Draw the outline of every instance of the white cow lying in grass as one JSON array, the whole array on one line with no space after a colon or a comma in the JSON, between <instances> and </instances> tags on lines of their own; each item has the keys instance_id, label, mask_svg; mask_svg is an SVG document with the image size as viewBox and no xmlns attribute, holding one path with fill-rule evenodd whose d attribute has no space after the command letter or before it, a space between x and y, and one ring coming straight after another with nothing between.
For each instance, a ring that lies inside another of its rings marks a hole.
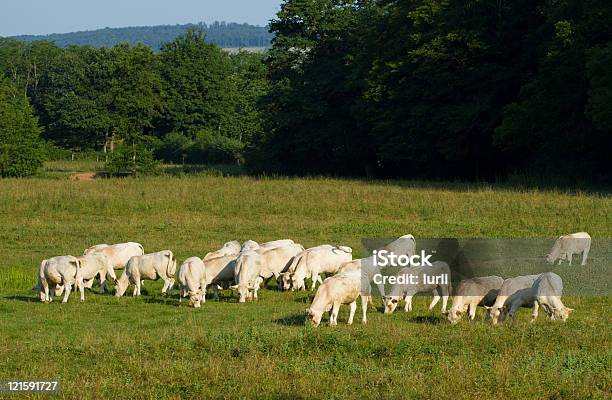
<instances>
[{"instance_id":1,"label":"white cow lying in grass","mask_svg":"<svg viewBox=\"0 0 612 400\"><path fill-rule=\"evenodd\" d=\"M231 287L239 293L239 302L243 303L251 298L257 301L257 293L262 282L273 277L277 278L288 268L293 257L305 250L302 245L296 244L290 244L279 247L271 247L261 246L258 250L252 251L242 252L236 260L236 264L234 278L236 284Z\"/></svg>"},{"instance_id":2,"label":"white cow lying in grass","mask_svg":"<svg viewBox=\"0 0 612 400\"><path fill-rule=\"evenodd\" d=\"M460 281L458 286L450 309L446 314L447 318L450 323L455 324L461 319L464 313L469 312L469 317L472 322L475 318L477 306L489 307L493 305L504 281L500 276L488 276L486 277L477 277Z\"/></svg>"},{"instance_id":3,"label":"white cow lying in grass","mask_svg":"<svg viewBox=\"0 0 612 400\"><path fill-rule=\"evenodd\" d=\"M189 305L199 309L201 305L206 300L205 296L207 283L205 267L203 260L198 257L190 257L180 267L177 275L177 279L179 288L179 294L180 298L179 302L182 302L182 298L189 296L190 300Z\"/></svg>"},{"instance_id":4,"label":"white cow lying in grass","mask_svg":"<svg viewBox=\"0 0 612 400\"><path fill-rule=\"evenodd\" d=\"M169 290L171 296L175 279L176 269L176 259L171 250L165 250L160 252L133 257L129 261L122 276L117 282L115 286L117 298L123 296L130 284L135 285L134 296L139 296L141 293L141 280L156 280L160 278L164 280L164 285L161 293L164 294Z\"/></svg>"},{"instance_id":5,"label":"white cow lying in grass","mask_svg":"<svg viewBox=\"0 0 612 400\"><path fill-rule=\"evenodd\" d=\"M560 320L565 322L573 309L565 307L561 300L563 285L561 277L553 272L548 272L542 274L538 277L530 288L520 290L511 295L506 302L503 312L513 321L516 313L520 307L532 307L532 316L531 323L537 319L539 307L542 306L550 319L555 320Z\"/></svg>"},{"instance_id":6,"label":"white cow lying in grass","mask_svg":"<svg viewBox=\"0 0 612 400\"><path fill-rule=\"evenodd\" d=\"M504 308L509 297L520 290L531 288L533 284L541 275L528 275L526 276L521 276L504 280L504 281L500 289L495 302L492 307L486 307L488 311L487 315L495 326L499 322L503 322L505 317Z\"/></svg>"},{"instance_id":7,"label":"white cow lying in grass","mask_svg":"<svg viewBox=\"0 0 612 400\"><path fill-rule=\"evenodd\" d=\"M281 282L283 290L305 290L305 279L309 277L312 281L311 291L314 291L317 283L323 284L320 274L325 273L337 273L342 264L352 260L352 248L345 246L320 245L316 247L310 248L295 256L293 261L287 272L281 274Z\"/></svg>"},{"instance_id":8,"label":"white cow lying in grass","mask_svg":"<svg viewBox=\"0 0 612 400\"><path fill-rule=\"evenodd\" d=\"M405 301L405 311L408 312L412 310L412 300L413 296L419 293L434 292L434 297L428 309L432 310L442 297L442 312L446 314L446 309L451 287L450 279L451 279L450 269L447 263L440 261L436 261L430 266L417 266L404 268L398 273L397 277L403 276L408 277L412 276L416 277L413 284L409 282L403 283L397 283L392 286L390 295L383 298L385 309L384 314L392 314L402 299ZM425 279L424 275L428 276Z\"/></svg>"},{"instance_id":9,"label":"white cow lying in grass","mask_svg":"<svg viewBox=\"0 0 612 400\"><path fill-rule=\"evenodd\" d=\"M57 295L61 294L60 290L64 291L63 303L67 302L73 286L76 285L80 291L81 297L81 301L84 301L84 290L83 279L80 273L80 262L76 257L70 256L60 256L41 261L38 280L39 278L40 297L42 302L47 303L51 302L53 296L51 290L55 290Z\"/></svg>"},{"instance_id":10,"label":"white cow lying in grass","mask_svg":"<svg viewBox=\"0 0 612 400\"><path fill-rule=\"evenodd\" d=\"M368 296L362 293L361 280L361 272L356 270L338 274L326 279L319 287L310 308L306 310L307 316L307 321L317 328L320 325L323 313L330 311L329 326L336 326L340 306L343 304L350 304L350 311L348 325L352 324L357 306L357 298L361 296L362 304L362 322L367 324L367 312Z\"/></svg>"},{"instance_id":11,"label":"white cow lying in grass","mask_svg":"<svg viewBox=\"0 0 612 400\"><path fill-rule=\"evenodd\" d=\"M124 243L112 245L102 244L93 246L84 251L84 256L96 253L102 253L107 256L114 269L124 269L131 257L144 255L144 249L141 244L133 242L127 242L129 243Z\"/></svg>"},{"instance_id":12,"label":"white cow lying in grass","mask_svg":"<svg viewBox=\"0 0 612 400\"><path fill-rule=\"evenodd\" d=\"M589 234L585 232L580 232L559 237L556 241L550 253L546 258L547 262L554 264L558 259L558 264L565 260L569 261L569 265L572 265L572 259L574 254L582 254L582 260L581 264L582 266L586 265L587 260L591 245L591 238Z\"/></svg>"}]
</instances>

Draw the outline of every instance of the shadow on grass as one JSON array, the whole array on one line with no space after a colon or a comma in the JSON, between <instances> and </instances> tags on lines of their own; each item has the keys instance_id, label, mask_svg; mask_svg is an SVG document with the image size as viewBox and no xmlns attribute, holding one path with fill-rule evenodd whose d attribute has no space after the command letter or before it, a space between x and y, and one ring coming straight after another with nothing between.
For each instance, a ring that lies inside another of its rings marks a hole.
<instances>
[{"instance_id":1,"label":"shadow on grass","mask_svg":"<svg viewBox=\"0 0 612 400\"><path fill-rule=\"evenodd\" d=\"M12 300L26 302L40 302L40 297L36 296L32 296L14 295L7 295L9 296L4 296L4 299L8 300Z\"/></svg>"},{"instance_id":2,"label":"shadow on grass","mask_svg":"<svg viewBox=\"0 0 612 400\"><path fill-rule=\"evenodd\" d=\"M435 325L440 324L444 322L444 319L440 316L418 316L414 317L410 317L409 322L412 322L422 324L431 324Z\"/></svg>"},{"instance_id":3,"label":"shadow on grass","mask_svg":"<svg viewBox=\"0 0 612 400\"><path fill-rule=\"evenodd\" d=\"M305 324L305 318L306 318L305 314L299 314L295 313L297 314L291 314L291 315L273 320L274 323L277 324L285 326L304 326Z\"/></svg>"}]
</instances>

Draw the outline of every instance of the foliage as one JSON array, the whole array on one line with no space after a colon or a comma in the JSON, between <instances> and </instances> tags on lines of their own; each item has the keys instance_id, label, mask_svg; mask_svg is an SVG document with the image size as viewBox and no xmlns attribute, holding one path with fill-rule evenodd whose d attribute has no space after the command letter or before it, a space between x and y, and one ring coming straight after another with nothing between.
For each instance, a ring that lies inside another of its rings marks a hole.
<instances>
[{"instance_id":1,"label":"foliage","mask_svg":"<svg viewBox=\"0 0 612 400\"><path fill-rule=\"evenodd\" d=\"M45 157L42 141L40 139L40 129L26 97L8 80L0 77L0 177L22 177L32 175L40 168Z\"/></svg>"},{"instance_id":2,"label":"foliage","mask_svg":"<svg viewBox=\"0 0 612 400\"><path fill-rule=\"evenodd\" d=\"M111 176L116 175L153 175L159 173L159 162L154 159L152 150L139 146L132 145L132 146L125 145L117 148L114 152L109 154L108 160L105 165L105 169Z\"/></svg>"}]
</instances>

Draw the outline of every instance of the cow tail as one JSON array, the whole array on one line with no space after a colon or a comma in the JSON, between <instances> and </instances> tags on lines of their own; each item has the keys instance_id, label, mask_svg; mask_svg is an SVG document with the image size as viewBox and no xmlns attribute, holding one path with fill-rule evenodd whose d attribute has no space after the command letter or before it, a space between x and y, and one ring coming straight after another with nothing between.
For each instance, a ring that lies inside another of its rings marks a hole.
<instances>
[{"instance_id":1,"label":"cow tail","mask_svg":"<svg viewBox=\"0 0 612 400\"><path fill-rule=\"evenodd\" d=\"M174 252L169 251L168 253L169 258L167 268L167 277L174 277L176 274L176 259L173 253Z\"/></svg>"},{"instance_id":2,"label":"cow tail","mask_svg":"<svg viewBox=\"0 0 612 400\"><path fill-rule=\"evenodd\" d=\"M145 254L144 249L144 248L139 242L138 245L139 249L140 247L141 253L140 255L144 255Z\"/></svg>"}]
</instances>

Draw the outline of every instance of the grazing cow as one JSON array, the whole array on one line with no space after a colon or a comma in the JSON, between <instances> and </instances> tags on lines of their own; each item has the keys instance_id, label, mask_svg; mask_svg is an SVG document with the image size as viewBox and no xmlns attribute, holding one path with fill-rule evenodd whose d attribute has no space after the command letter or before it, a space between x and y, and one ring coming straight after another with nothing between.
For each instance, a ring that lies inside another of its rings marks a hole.
<instances>
[{"instance_id":1,"label":"grazing cow","mask_svg":"<svg viewBox=\"0 0 612 400\"><path fill-rule=\"evenodd\" d=\"M238 291L239 297L239 302L244 303L249 297L257 301L257 294L260 283L273 277L278 278L278 276L288 268L293 257L305 250L302 245L296 244L292 244L284 246L271 248L262 246L258 250L252 251L242 252L236 260L236 264L234 277L236 284L231 288Z\"/></svg>"},{"instance_id":2,"label":"grazing cow","mask_svg":"<svg viewBox=\"0 0 612 400\"><path fill-rule=\"evenodd\" d=\"M530 322L537 320L539 307L542 306L550 319L555 320L560 320L565 322L573 309L565 307L561 300L563 285L561 277L553 272L548 272L542 274L538 277L530 288L520 290L511 295L506 302L503 311L513 321L516 313L520 307L532 307L532 318Z\"/></svg>"},{"instance_id":3,"label":"grazing cow","mask_svg":"<svg viewBox=\"0 0 612 400\"><path fill-rule=\"evenodd\" d=\"M127 264L124 272L115 285L117 298L123 296L129 285L133 284L135 287L133 295L138 297L141 293L141 280L156 280L160 278L164 280L164 285L162 289L164 295L168 289L171 296L175 279L176 269L176 259L172 251L165 250L160 252L132 257Z\"/></svg>"},{"instance_id":4,"label":"grazing cow","mask_svg":"<svg viewBox=\"0 0 612 400\"><path fill-rule=\"evenodd\" d=\"M500 289L495 302L492 307L485 307L488 311L487 315L495 326L498 322L502 322L505 316L504 308L509 297L520 290L531 288L533 284L541 275L528 275L526 276L521 276L504 280L504 281Z\"/></svg>"},{"instance_id":5,"label":"grazing cow","mask_svg":"<svg viewBox=\"0 0 612 400\"><path fill-rule=\"evenodd\" d=\"M200 309L201 303L205 302L205 292L207 283L205 265L202 259L198 257L190 257L180 267L177 275L177 279L179 287L179 302L182 302L182 298L189 296L190 300L189 305Z\"/></svg>"},{"instance_id":6,"label":"grazing cow","mask_svg":"<svg viewBox=\"0 0 612 400\"><path fill-rule=\"evenodd\" d=\"M351 247L341 246L323 245L308 249L296 256L289 270L282 275L283 289L287 290L290 286L293 290L305 290L305 278L311 278L312 282L311 291L314 291L317 283L322 284L321 273L337 273L340 267L345 263L352 260L352 251Z\"/></svg>"},{"instance_id":7,"label":"grazing cow","mask_svg":"<svg viewBox=\"0 0 612 400\"><path fill-rule=\"evenodd\" d=\"M397 275L398 278L403 277L407 279L411 276L415 277L413 283L409 281L393 284L390 295L382 298L385 306L384 314L389 314L393 313L400 301L404 298L405 304L405 311L408 312L412 310L412 300L413 296L419 293L429 292L433 291L434 297L428 309L432 310L442 297L442 313L446 313L446 309L451 287L450 279L451 281L450 268L447 263L440 261L436 261L430 266L415 266L403 268Z\"/></svg>"},{"instance_id":8,"label":"grazing cow","mask_svg":"<svg viewBox=\"0 0 612 400\"><path fill-rule=\"evenodd\" d=\"M557 239L550 253L546 257L546 261L553 264L558 260L558 265L564 260L568 260L571 267L573 255L582 253L582 266L586 265L587 260L591 245L591 238L589 234L584 232L577 233L561 236Z\"/></svg>"},{"instance_id":9,"label":"grazing cow","mask_svg":"<svg viewBox=\"0 0 612 400\"><path fill-rule=\"evenodd\" d=\"M204 260L206 276L206 287L212 286L215 298L218 299L219 285L225 283L230 283L234 282L234 277L237 255L226 255Z\"/></svg>"},{"instance_id":10,"label":"grazing cow","mask_svg":"<svg viewBox=\"0 0 612 400\"><path fill-rule=\"evenodd\" d=\"M210 259L213 259L221 257L230 256L236 256L240 253L241 249L241 244L237 241L232 241L224 244L222 248L216 251L206 254L203 260L205 262Z\"/></svg>"},{"instance_id":11,"label":"grazing cow","mask_svg":"<svg viewBox=\"0 0 612 400\"><path fill-rule=\"evenodd\" d=\"M107 287L107 276L115 282L116 282L117 278L113 267L114 265L104 253L100 252L77 257L81 265L81 273L83 280L91 284L96 276L99 276L100 282L100 293L104 294ZM90 285L86 285L86 287L91 287Z\"/></svg>"},{"instance_id":12,"label":"grazing cow","mask_svg":"<svg viewBox=\"0 0 612 400\"><path fill-rule=\"evenodd\" d=\"M59 288L65 288L62 304L67 302L73 285L76 285L80 291L81 301L84 301L84 290L83 279L80 272L81 265L78 258L71 256L60 256L41 261L38 280L39 278L40 297L42 302L47 303L52 302L52 296L49 289L54 287L57 295Z\"/></svg>"},{"instance_id":13,"label":"grazing cow","mask_svg":"<svg viewBox=\"0 0 612 400\"><path fill-rule=\"evenodd\" d=\"M104 244L93 246L84 251L83 255L87 255L100 252L107 256L112 264L114 269L124 269L130 259L134 256L139 256L144 255L144 250L141 244L133 242L125 243L111 245Z\"/></svg>"},{"instance_id":14,"label":"grazing cow","mask_svg":"<svg viewBox=\"0 0 612 400\"><path fill-rule=\"evenodd\" d=\"M459 283L457 290L453 298L452 306L446 314L448 321L452 324L456 324L462 317L465 312L469 312L469 317L472 322L475 318L477 307L479 305L485 307L493 305L501 287L504 281L503 278L496 276L488 276L486 277L479 277L463 280Z\"/></svg>"},{"instance_id":15,"label":"grazing cow","mask_svg":"<svg viewBox=\"0 0 612 400\"><path fill-rule=\"evenodd\" d=\"M361 272L357 270L338 274L326 279L319 287L310 308L306 310L307 316L306 321L317 327L320 325L323 313L330 311L329 326L336 326L340 306L343 304L350 304L350 311L348 325L352 324L357 306L357 298L361 296L362 304L362 322L367 324L367 312L368 296L362 294L361 281Z\"/></svg>"}]
</instances>

